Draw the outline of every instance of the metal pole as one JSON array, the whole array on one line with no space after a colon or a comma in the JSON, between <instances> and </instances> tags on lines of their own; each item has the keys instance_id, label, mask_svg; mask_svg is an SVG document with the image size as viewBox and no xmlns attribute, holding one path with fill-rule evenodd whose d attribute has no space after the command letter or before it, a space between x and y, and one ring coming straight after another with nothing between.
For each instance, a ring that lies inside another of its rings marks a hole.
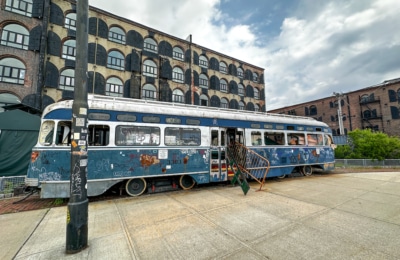
<instances>
[{"instance_id":1,"label":"metal pole","mask_svg":"<svg viewBox=\"0 0 400 260\"><path fill-rule=\"evenodd\" d=\"M193 60L192 53L192 35L190 34L188 38L189 38L189 43L190 59L189 63L190 77L190 82L189 91L191 100L190 104L194 104L193 86L194 79L193 79L192 62L192 58Z\"/></svg>"},{"instance_id":2,"label":"metal pole","mask_svg":"<svg viewBox=\"0 0 400 260\"><path fill-rule=\"evenodd\" d=\"M339 127L340 135L344 135L343 118L342 110L341 106L341 102L343 95L342 93L334 93L336 92L332 93L336 96L338 104L338 109L337 114L338 112L338 117Z\"/></svg>"},{"instance_id":3,"label":"metal pole","mask_svg":"<svg viewBox=\"0 0 400 260\"><path fill-rule=\"evenodd\" d=\"M67 211L66 246L66 253L76 253L86 248L88 244L88 211L87 186L87 165L88 157L87 152L88 128L87 113L88 109L87 92L87 61L88 39L88 0L78 0L77 5L76 51L75 84L74 96L74 100L72 108L71 159L70 186L70 196Z\"/></svg>"},{"instance_id":4,"label":"metal pole","mask_svg":"<svg viewBox=\"0 0 400 260\"><path fill-rule=\"evenodd\" d=\"M343 120L343 118L341 106L342 94L339 95L338 104L338 116L340 132L340 135L344 135Z\"/></svg>"}]
</instances>

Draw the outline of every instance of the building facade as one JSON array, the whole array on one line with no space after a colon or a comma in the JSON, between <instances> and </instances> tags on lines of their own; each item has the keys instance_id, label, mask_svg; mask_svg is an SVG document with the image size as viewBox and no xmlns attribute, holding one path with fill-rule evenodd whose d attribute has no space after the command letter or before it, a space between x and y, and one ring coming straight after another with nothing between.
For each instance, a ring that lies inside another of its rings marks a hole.
<instances>
[{"instance_id":1,"label":"building facade","mask_svg":"<svg viewBox=\"0 0 400 260\"><path fill-rule=\"evenodd\" d=\"M131 98L184 103L205 106L258 111L265 111L264 82L264 69L193 43L191 39L181 39L93 7L89 7L88 62L88 93ZM0 24L2 35L0 49L0 106L6 104L1 98L13 96L25 105L41 109L50 104L62 100L73 98L75 83L76 33L76 2L71 0L2 0Z\"/></svg>"},{"instance_id":2,"label":"building facade","mask_svg":"<svg viewBox=\"0 0 400 260\"><path fill-rule=\"evenodd\" d=\"M346 93L336 93L332 96L308 102L282 108L272 110L267 112L288 114L292 115L309 116L326 123L331 127L334 135L345 135L350 131L357 129L365 129L369 128L375 131L380 131L392 136L400 136L400 78L388 80L376 85Z\"/></svg>"}]
</instances>

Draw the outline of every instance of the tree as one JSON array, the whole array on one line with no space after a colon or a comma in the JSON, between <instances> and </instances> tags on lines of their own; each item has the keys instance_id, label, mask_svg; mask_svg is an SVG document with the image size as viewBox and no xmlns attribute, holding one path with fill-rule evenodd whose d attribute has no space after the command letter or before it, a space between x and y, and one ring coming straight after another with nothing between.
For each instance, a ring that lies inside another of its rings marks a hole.
<instances>
[{"instance_id":1,"label":"tree","mask_svg":"<svg viewBox=\"0 0 400 260\"><path fill-rule=\"evenodd\" d=\"M361 129L357 129L350 132L349 135L351 141L351 145L340 146L336 149L335 154L336 158L357 159L374 159L378 160L391 159L400 159L400 139L397 137L391 137L384 133L380 132L374 132L369 129L359 130Z\"/></svg>"}]
</instances>

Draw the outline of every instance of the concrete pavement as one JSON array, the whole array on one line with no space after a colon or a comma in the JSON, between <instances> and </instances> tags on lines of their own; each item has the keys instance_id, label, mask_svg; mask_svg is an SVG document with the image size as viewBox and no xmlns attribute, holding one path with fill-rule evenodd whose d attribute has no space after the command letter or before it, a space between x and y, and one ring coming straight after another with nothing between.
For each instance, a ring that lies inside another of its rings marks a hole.
<instances>
[{"instance_id":1,"label":"concrete pavement","mask_svg":"<svg viewBox=\"0 0 400 260\"><path fill-rule=\"evenodd\" d=\"M90 203L89 208L89 247L80 252L70 255L65 255L66 231L66 207L62 207L11 214L0 215L1 234L0 247L0 259L75 259L336 259L400 259L400 172L368 172L370 173L322 174L308 177L267 180L263 191L254 192L259 187L258 183L251 183L251 189L245 197L239 187L222 186L204 187L188 191L169 192L142 196L135 198L126 198Z\"/></svg>"}]
</instances>

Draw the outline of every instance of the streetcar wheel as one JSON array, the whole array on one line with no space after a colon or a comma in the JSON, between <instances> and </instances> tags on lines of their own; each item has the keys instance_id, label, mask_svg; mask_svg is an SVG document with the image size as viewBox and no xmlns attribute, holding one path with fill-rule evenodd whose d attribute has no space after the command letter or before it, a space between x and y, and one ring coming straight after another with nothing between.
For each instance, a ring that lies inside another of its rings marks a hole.
<instances>
[{"instance_id":1,"label":"streetcar wheel","mask_svg":"<svg viewBox=\"0 0 400 260\"><path fill-rule=\"evenodd\" d=\"M194 179L191 176L187 175L182 175L180 178L179 183L182 189L187 190L188 190L194 187L195 183Z\"/></svg>"},{"instance_id":2,"label":"streetcar wheel","mask_svg":"<svg viewBox=\"0 0 400 260\"><path fill-rule=\"evenodd\" d=\"M128 194L128 195L133 196L138 196L144 193L145 189L146 191L147 184L144 178L138 178L136 179L131 179L127 182L125 187Z\"/></svg>"},{"instance_id":3,"label":"streetcar wheel","mask_svg":"<svg viewBox=\"0 0 400 260\"><path fill-rule=\"evenodd\" d=\"M305 176L309 176L313 174L312 173L313 171L311 166L310 165L306 165L304 166L302 171Z\"/></svg>"}]
</instances>

